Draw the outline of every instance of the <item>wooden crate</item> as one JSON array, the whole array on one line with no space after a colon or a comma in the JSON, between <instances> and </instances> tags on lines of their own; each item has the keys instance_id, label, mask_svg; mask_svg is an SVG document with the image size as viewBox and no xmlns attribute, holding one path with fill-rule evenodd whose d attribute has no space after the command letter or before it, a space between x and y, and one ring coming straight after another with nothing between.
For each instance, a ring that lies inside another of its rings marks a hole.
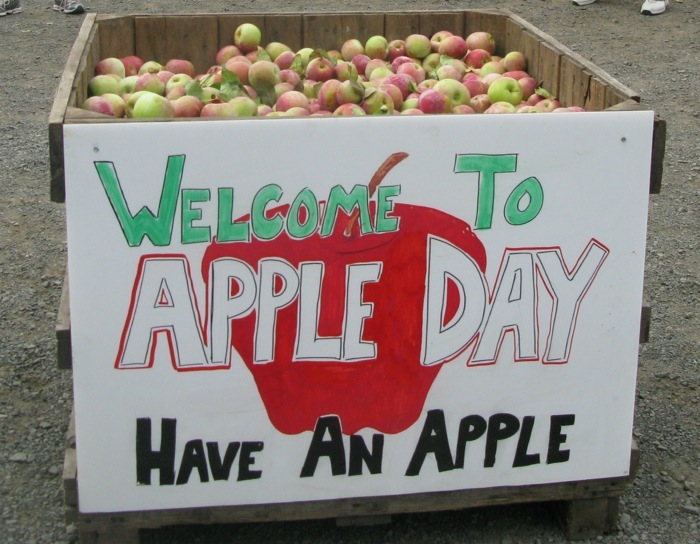
<instances>
[{"instance_id":1,"label":"wooden crate","mask_svg":"<svg viewBox=\"0 0 700 544\"><path fill-rule=\"evenodd\" d=\"M390 39L402 38L412 33L430 34L445 29L464 36L475 30L488 30L495 38L499 55L515 49L524 52L528 60L530 73L566 105L579 105L590 111L640 109L640 96L591 63L513 13L505 10L463 10L438 12L409 11L385 13L334 13L162 15L115 16L87 14L62 75L49 120L51 179L51 200L65 202L63 155L63 125L73 123L124 123L144 121L98 117L77 107L87 98L87 85L96 62L101 58L134 54L146 59L165 60L177 57L192 59L198 72L206 71L213 63L218 48L231 43L234 30L241 22L253 22L261 28L265 41L281 41L294 49L306 46L329 49L338 48L347 37L364 39L379 33ZM205 524L334 518L345 524L360 519L388 519L392 514L449 510L518 503L555 501L568 539L592 538L616 527L619 498L632 479L639 460L639 451L633 444L629 477L394 496L278 504L92 514L82 514L79 509L74 426L70 426L63 478L66 519L76 525L82 542L138 542L138 530L181 524ZM59 368L71 368L69 298L65 282L56 328ZM656 115L650 176L650 192L659 193L662 174L666 124ZM640 342L648 339L651 308L646 303L641 312Z\"/></svg>"},{"instance_id":2,"label":"wooden crate","mask_svg":"<svg viewBox=\"0 0 700 544\"><path fill-rule=\"evenodd\" d=\"M548 90L558 96L564 105L579 105L590 111L640 109L639 95L581 56L508 10L458 10L454 11L413 11L378 13L271 14L141 15L118 16L87 14L69 57L55 97L49 120L51 199L56 202L65 202L62 131L64 123L100 122L108 123L141 122L129 119L100 119L78 108L88 96L87 86L97 61L105 57L134 55L164 62L171 58L187 58L193 62L197 71L204 72L212 65L219 47L232 43L235 28L244 21L260 26L265 42L280 41L295 49L305 46L327 49L339 48L345 39L354 37L364 40L379 33L390 39L403 38L412 33L430 34L444 29L463 35L479 30L489 31L496 41L497 53L502 55L513 50L523 51L528 60L530 73ZM659 193L663 169L666 122L656 115L649 192Z\"/></svg>"}]
</instances>

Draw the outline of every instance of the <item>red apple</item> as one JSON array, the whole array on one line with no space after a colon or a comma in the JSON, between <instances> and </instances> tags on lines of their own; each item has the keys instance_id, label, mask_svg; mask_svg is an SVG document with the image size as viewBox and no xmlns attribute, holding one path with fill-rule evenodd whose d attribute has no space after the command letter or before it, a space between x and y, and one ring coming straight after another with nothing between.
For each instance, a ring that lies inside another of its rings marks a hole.
<instances>
[{"instance_id":1,"label":"red apple","mask_svg":"<svg viewBox=\"0 0 700 544\"><path fill-rule=\"evenodd\" d=\"M435 32L430 39L431 47L431 51L435 53L439 52L439 47L441 42L448 37L453 35L453 33L449 31L445 30L440 30L442 31Z\"/></svg>"},{"instance_id":2,"label":"red apple","mask_svg":"<svg viewBox=\"0 0 700 544\"><path fill-rule=\"evenodd\" d=\"M122 78L126 77L126 71L124 63L120 58L110 57L101 60L96 63L94 71L94 75L100 75L113 74Z\"/></svg>"},{"instance_id":3,"label":"red apple","mask_svg":"<svg viewBox=\"0 0 700 544\"><path fill-rule=\"evenodd\" d=\"M364 109L357 104L353 103L343 103L333 112L333 116L362 116L367 114Z\"/></svg>"},{"instance_id":4,"label":"red apple","mask_svg":"<svg viewBox=\"0 0 700 544\"><path fill-rule=\"evenodd\" d=\"M145 63L140 57L133 55L121 58L121 60L125 68L125 77L136 75L138 75L140 67Z\"/></svg>"},{"instance_id":5,"label":"red apple","mask_svg":"<svg viewBox=\"0 0 700 544\"><path fill-rule=\"evenodd\" d=\"M103 115L114 116L114 109L110 101L102 96L91 96L84 101L81 107L82 109L90 111L94 113L98 113Z\"/></svg>"},{"instance_id":6,"label":"red apple","mask_svg":"<svg viewBox=\"0 0 700 544\"><path fill-rule=\"evenodd\" d=\"M320 82L326 81L334 77L335 73L335 69L333 63L324 57L319 56L309 60L306 70L306 77L309 79Z\"/></svg>"},{"instance_id":7,"label":"red apple","mask_svg":"<svg viewBox=\"0 0 700 544\"><path fill-rule=\"evenodd\" d=\"M451 99L446 95L434 89L428 89L421 94L418 103L419 109L425 113L432 114L442 114L449 113L452 107Z\"/></svg>"},{"instance_id":8,"label":"red apple","mask_svg":"<svg viewBox=\"0 0 700 544\"><path fill-rule=\"evenodd\" d=\"M227 60L236 56L241 56L243 53L234 45L224 45L217 53L215 59L216 65L224 65Z\"/></svg>"},{"instance_id":9,"label":"red apple","mask_svg":"<svg viewBox=\"0 0 700 544\"><path fill-rule=\"evenodd\" d=\"M478 31L470 34L466 37L466 42L469 50L482 49L493 55L495 52L495 41L489 32Z\"/></svg>"},{"instance_id":10,"label":"red apple","mask_svg":"<svg viewBox=\"0 0 700 544\"><path fill-rule=\"evenodd\" d=\"M199 117L203 106L202 102L194 96L185 95L172 101L174 113L174 117L179 118L188 118Z\"/></svg>"},{"instance_id":11,"label":"red apple","mask_svg":"<svg viewBox=\"0 0 700 544\"><path fill-rule=\"evenodd\" d=\"M169 71L175 74L186 74L194 78L196 72L193 64L191 61L183 59L170 59L165 63L164 69Z\"/></svg>"},{"instance_id":12,"label":"red apple","mask_svg":"<svg viewBox=\"0 0 700 544\"><path fill-rule=\"evenodd\" d=\"M446 37L439 42L438 53L442 55L446 55L455 59L461 59L467 54L468 48L465 39L457 35L453 35Z\"/></svg>"},{"instance_id":13,"label":"red apple","mask_svg":"<svg viewBox=\"0 0 700 544\"><path fill-rule=\"evenodd\" d=\"M212 242L204 253L201 275L209 285L211 265L217 260L234 259L245 262L255 274L260 273L263 260L273 255L297 270L308 261L322 262L324 267L318 319L318 338L340 337L343 333L343 310L346 306L346 284L349 267L362 263L381 263L381 274L377 281L367 282L363 288L363 302L372 306L372 315L363 321L361 341L376 345L375 355L350 363L329 359L304 360L296 356L299 307L298 298L277 310L273 360L265 364L255 364L256 311L233 319L231 342L252 375L272 424L279 432L291 435L313 430L320 416L332 414L340 419L343 433L350 435L367 428L383 433L399 433L416 423L423 413L425 400L442 364L426 365L421 363L421 339L423 335L423 305L426 296L430 240L436 238L445 241L470 257L482 273L486 270L486 253L483 245L468 224L439 210L398 202L391 211L400 226L398 231L361 235L357 223L341 212L330 236L321 236L318 231L302 239L292 238L285 230L272 240L228 243ZM447 319L460 307L458 290L448 289L445 297ZM269 210L270 215L285 218L291 213L287 205ZM372 201L369 212L375 213L376 207Z\"/></svg>"},{"instance_id":14,"label":"red apple","mask_svg":"<svg viewBox=\"0 0 700 544\"><path fill-rule=\"evenodd\" d=\"M465 60L468 66L476 69L480 69L484 64L492 60L491 54L487 51L483 49L474 49L469 51L466 55Z\"/></svg>"}]
</instances>

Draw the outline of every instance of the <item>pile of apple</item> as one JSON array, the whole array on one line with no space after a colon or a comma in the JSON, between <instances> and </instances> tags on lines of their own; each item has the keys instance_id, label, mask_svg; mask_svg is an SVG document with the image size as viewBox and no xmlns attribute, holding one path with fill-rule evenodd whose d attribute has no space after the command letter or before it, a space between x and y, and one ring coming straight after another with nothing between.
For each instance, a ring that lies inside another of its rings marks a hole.
<instances>
[{"instance_id":1,"label":"pile of apple","mask_svg":"<svg viewBox=\"0 0 700 544\"><path fill-rule=\"evenodd\" d=\"M116 117L151 118L365 115L571 112L584 111L580 106L564 107L527 72L527 60L521 52L512 51L501 57L495 55L495 41L489 33L481 31L471 33L465 38L443 30L431 36L413 34L402 40L388 41L384 36L372 36L363 44L358 38L345 41L339 51L305 48L295 51L278 41L261 46L261 30L250 22L236 28L233 44L219 49L213 66L205 74L196 74L192 62L182 59L170 59L164 65L154 60L144 61L136 56L103 59L96 64L94 77L89 81L89 97L81 107L94 112Z\"/></svg>"}]
</instances>

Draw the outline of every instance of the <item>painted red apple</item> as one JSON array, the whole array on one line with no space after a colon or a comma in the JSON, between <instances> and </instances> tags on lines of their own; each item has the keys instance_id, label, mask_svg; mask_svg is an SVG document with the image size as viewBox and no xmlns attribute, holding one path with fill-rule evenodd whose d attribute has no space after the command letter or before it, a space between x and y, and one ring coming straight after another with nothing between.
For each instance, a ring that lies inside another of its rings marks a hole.
<instances>
[{"instance_id":1,"label":"painted red apple","mask_svg":"<svg viewBox=\"0 0 700 544\"><path fill-rule=\"evenodd\" d=\"M426 286L428 239L432 236L441 238L468 254L484 273L486 265L485 249L468 224L439 210L396 202L391 215L399 219L399 230L360 235L359 222L340 211L331 235L322 237L317 232L302 239L292 239L284 231L272 240L222 243L214 241L206 250L202 263L202 275L208 283L210 267L218 259L234 258L246 262L257 274L262 259L280 258L296 269L304 262L324 262L317 330L319 337L338 337L343 335L347 267L357 263L382 263L378 280L364 283L361 303L373 305L371 315L363 320L362 341L376 345L374 357L348 362L333 360L295 360L298 299L277 310L276 333L271 361L265 364L254 364L254 339L256 331L256 310L232 321L232 345L241 356L254 379L271 422L281 433L294 434L313 430L319 417L332 414L340 418L344 434L353 434L366 427L385 433L399 433L419 420L428 393L442 365L425 366L421 364L423 309ZM376 186L388 168L406 157L406 153L398 153L387 159L370 183L370 189ZM460 305L457 289L448 288L445 318L456 313ZM289 214L288 205L268 210L268 217Z\"/></svg>"}]
</instances>

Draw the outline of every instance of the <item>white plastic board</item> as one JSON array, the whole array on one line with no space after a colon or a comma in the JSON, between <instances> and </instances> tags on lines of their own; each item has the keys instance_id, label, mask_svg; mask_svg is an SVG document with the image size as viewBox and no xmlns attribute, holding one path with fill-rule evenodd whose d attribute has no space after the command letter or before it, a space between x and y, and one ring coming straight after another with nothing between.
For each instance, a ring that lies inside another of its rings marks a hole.
<instances>
[{"instance_id":1,"label":"white plastic board","mask_svg":"<svg viewBox=\"0 0 700 544\"><path fill-rule=\"evenodd\" d=\"M572 481L628 474L644 263L653 112L603 112L571 114L274 119L188 122L65 125L65 149L72 349L74 374L80 507L85 513L207 506L274 503Z\"/></svg>"}]
</instances>

